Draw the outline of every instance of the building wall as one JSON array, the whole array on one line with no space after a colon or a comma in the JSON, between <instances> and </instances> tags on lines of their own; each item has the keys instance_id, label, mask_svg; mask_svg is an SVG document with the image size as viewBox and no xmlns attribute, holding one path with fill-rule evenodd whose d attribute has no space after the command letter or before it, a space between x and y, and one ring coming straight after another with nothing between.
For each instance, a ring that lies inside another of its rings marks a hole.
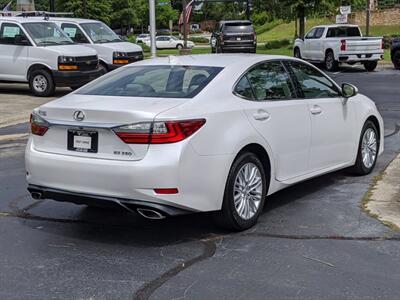
<instances>
[{"instance_id":1,"label":"building wall","mask_svg":"<svg viewBox=\"0 0 400 300\"><path fill-rule=\"evenodd\" d=\"M371 11L371 17L370 21L372 26L381 25L400 25L400 8L392 8L388 9L380 10L375 10ZM352 14L349 19L349 23L352 23L363 26L366 24L366 11L359 11Z\"/></svg>"}]
</instances>

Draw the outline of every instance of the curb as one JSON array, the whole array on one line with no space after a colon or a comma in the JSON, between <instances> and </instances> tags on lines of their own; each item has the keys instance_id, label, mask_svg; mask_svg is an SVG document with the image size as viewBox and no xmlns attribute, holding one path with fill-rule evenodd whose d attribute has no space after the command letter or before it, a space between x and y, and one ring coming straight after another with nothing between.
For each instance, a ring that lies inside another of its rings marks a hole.
<instances>
[{"instance_id":1,"label":"curb","mask_svg":"<svg viewBox=\"0 0 400 300\"><path fill-rule=\"evenodd\" d=\"M362 207L369 215L377 219L387 226L394 230L400 231L400 153L387 167L381 174L375 177L373 186L370 189L363 200Z\"/></svg>"}]
</instances>

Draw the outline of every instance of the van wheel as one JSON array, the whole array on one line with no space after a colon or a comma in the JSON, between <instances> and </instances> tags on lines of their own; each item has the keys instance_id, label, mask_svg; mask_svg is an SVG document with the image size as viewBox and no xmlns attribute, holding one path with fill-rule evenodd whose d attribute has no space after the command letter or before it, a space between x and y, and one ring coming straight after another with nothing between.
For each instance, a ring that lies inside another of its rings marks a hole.
<instances>
[{"instance_id":1,"label":"van wheel","mask_svg":"<svg viewBox=\"0 0 400 300\"><path fill-rule=\"evenodd\" d=\"M233 164L229 173L225 189L224 197L221 211L217 212L214 217L217 224L222 227L232 230L240 231L245 230L255 225L259 216L263 211L267 190L267 177L263 165L256 155L247 151L238 157Z\"/></svg>"},{"instance_id":2,"label":"van wheel","mask_svg":"<svg viewBox=\"0 0 400 300\"><path fill-rule=\"evenodd\" d=\"M36 70L31 73L29 79L29 85L31 90L34 94L35 95L41 97L48 97L54 95L55 90L55 86L54 81L51 75L47 70L41 69L40 70Z\"/></svg>"},{"instance_id":3,"label":"van wheel","mask_svg":"<svg viewBox=\"0 0 400 300\"><path fill-rule=\"evenodd\" d=\"M377 66L378 62L376 61L367 61L365 62L364 63L364 68L369 72L371 72L375 70Z\"/></svg>"},{"instance_id":4,"label":"van wheel","mask_svg":"<svg viewBox=\"0 0 400 300\"><path fill-rule=\"evenodd\" d=\"M339 66L339 65L338 61L335 60L334 53L331 51L330 51L326 54L325 61L325 66L327 71L333 72L337 70Z\"/></svg>"}]
</instances>

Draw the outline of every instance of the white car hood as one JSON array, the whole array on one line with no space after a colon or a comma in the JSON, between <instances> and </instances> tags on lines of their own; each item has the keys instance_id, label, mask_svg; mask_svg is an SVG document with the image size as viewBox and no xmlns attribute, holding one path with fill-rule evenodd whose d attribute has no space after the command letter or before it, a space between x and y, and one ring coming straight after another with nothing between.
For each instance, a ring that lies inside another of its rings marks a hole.
<instances>
[{"instance_id":1,"label":"white car hood","mask_svg":"<svg viewBox=\"0 0 400 300\"><path fill-rule=\"evenodd\" d=\"M142 52L142 48L139 46L135 44L128 42L119 42L115 43L107 43L97 44L95 45L100 45L105 48L107 48L114 51L123 52Z\"/></svg>"},{"instance_id":2,"label":"white car hood","mask_svg":"<svg viewBox=\"0 0 400 300\"><path fill-rule=\"evenodd\" d=\"M43 48L50 50L51 50L59 54L60 55L77 57L78 56L93 56L98 54L95 50L88 47L81 45L75 44L73 45L67 45L51 46L47 46Z\"/></svg>"}]
</instances>

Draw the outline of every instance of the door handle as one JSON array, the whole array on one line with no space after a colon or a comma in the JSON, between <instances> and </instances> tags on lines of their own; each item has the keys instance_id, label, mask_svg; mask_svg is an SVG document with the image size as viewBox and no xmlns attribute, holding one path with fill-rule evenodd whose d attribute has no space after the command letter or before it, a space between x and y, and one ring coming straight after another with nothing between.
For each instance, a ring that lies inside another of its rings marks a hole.
<instances>
[{"instance_id":1,"label":"door handle","mask_svg":"<svg viewBox=\"0 0 400 300\"><path fill-rule=\"evenodd\" d=\"M316 105L314 105L310 110L312 114L317 115L321 114L322 112L322 108L320 106Z\"/></svg>"},{"instance_id":2,"label":"door handle","mask_svg":"<svg viewBox=\"0 0 400 300\"><path fill-rule=\"evenodd\" d=\"M263 110L259 110L258 112L253 114L254 119L260 121L265 121L269 119L270 119L270 114L267 112Z\"/></svg>"}]
</instances>

